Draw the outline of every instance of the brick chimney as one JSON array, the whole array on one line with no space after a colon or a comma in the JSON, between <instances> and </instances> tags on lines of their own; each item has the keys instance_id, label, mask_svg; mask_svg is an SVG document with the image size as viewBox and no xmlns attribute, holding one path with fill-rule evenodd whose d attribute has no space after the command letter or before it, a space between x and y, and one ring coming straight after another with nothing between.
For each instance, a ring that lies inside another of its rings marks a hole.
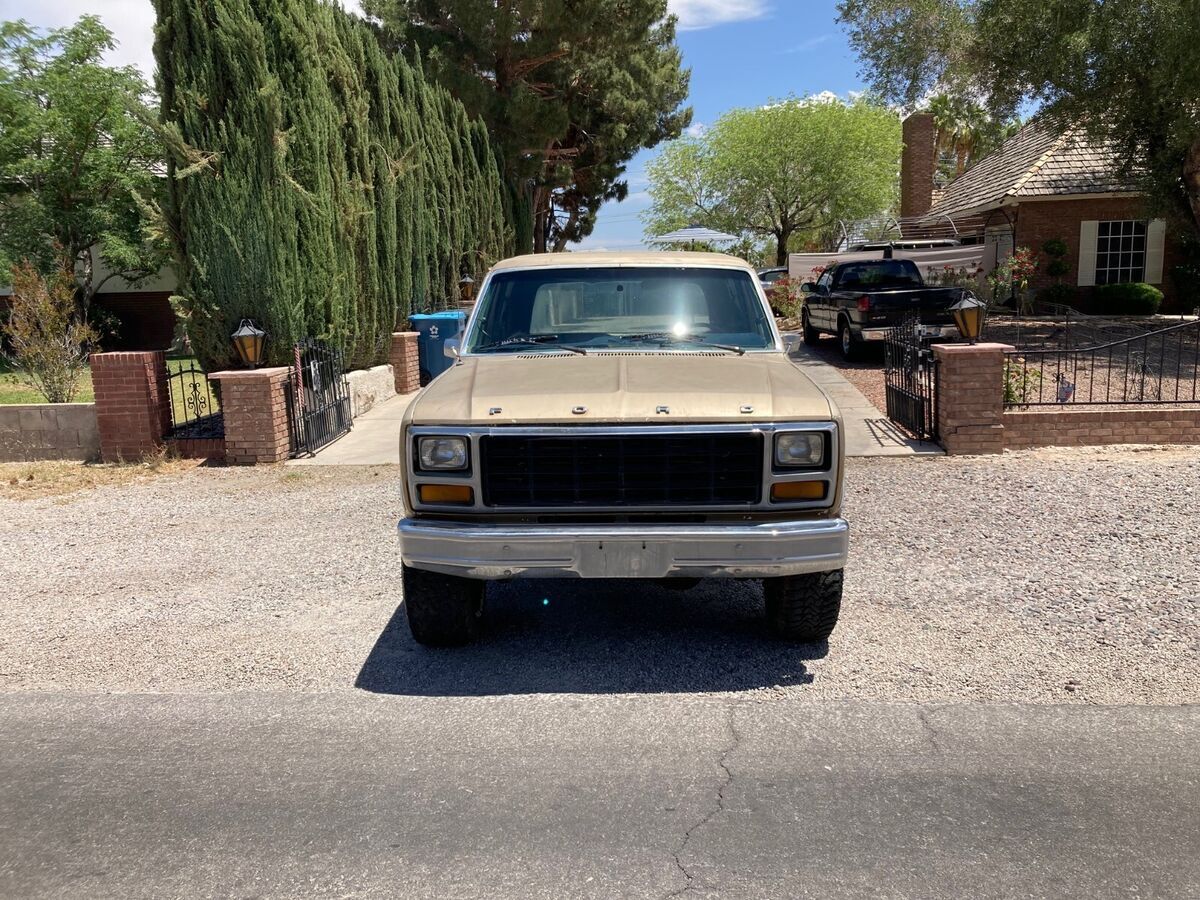
<instances>
[{"instance_id":1,"label":"brick chimney","mask_svg":"<svg viewBox=\"0 0 1200 900\"><path fill-rule=\"evenodd\" d=\"M903 150L901 165L901 217L918 216L928 211L933 204L934 180L937 159L936 144L936 129L932 114L924 112L910 114L902 123Z\"/></svg>"}]
</instances>

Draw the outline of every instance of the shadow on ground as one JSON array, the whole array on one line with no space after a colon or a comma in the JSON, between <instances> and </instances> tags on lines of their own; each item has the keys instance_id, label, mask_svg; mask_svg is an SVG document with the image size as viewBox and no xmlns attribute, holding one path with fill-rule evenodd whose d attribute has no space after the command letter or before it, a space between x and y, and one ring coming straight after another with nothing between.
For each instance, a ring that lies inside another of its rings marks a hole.
<instances>
[{"instance_id":1,"label":"shadow on ground","mask_svg":"<svg viewBox=\"0 0 1200 900\"><path fill-rule=\"evenodd\" d=\"M559 581L555 580L488 585L485 632L479 643L465 648L438 650L425 649L412 640L403 607L398 608L375 644L356 680L356 686L369 692L415 696L478 696L533 693L606 693L717 692L812 683L803 661L825 657L828 645L791 645L771 638L765 630L761 587L755 582L705 581L689 591L674 591L651 583L628 581Z\"/></svg>"}]
</instances>

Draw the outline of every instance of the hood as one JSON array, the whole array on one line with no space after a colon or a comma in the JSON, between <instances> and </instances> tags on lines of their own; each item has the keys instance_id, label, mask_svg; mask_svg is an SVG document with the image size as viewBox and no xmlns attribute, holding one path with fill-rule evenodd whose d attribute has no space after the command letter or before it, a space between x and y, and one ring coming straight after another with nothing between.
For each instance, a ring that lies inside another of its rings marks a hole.
<instances>
[{"instance_id":1,"label":"hood","mask_svg":"<svg viewBox=\"0 0 1200 900\"><path fill-rule=\"evenodd\" d=\"M691 353L591 353L587 355L548 353L466 356L419 393L410 409L411 423L432 425L618 422L631 423L828 420L836 414L825 394L782 353L749 353L743 356L710 351Z\"/></svg>"}]
</instances>

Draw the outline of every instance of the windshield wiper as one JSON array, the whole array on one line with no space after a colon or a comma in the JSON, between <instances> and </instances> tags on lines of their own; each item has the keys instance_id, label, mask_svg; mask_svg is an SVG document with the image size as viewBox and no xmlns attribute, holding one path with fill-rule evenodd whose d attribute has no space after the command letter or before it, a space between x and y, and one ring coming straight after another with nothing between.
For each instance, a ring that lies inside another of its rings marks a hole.
<instances>
[{"instance_id":1,"label":"windshield wiper","mask_svg":"<svg viewBox=\"0 0 1200 900\"><path fill-rule=\"evenodd\" d=\"M512 346L540 346L544 345L582 355L587 355L586 349L569 345L557 343L559 335L537 335L524 337L512 337L490 343L474 348L474 352L482 352Z\"/></svg>"},{"instance_id":2,"label":"windshield wiper","mask_svg":"<svg viewBox=\"0 0 1200 900\"><path fill-rule=\"evenodd\" d=\"M745 355L746 351L743 347L725 344L708 342L703 336L681 336L668 332L647 332L647 333L627 335L617 335L621 340L638 341L660 341L664 343L700 343L706 346L735 353L739 355Z\"/></svg>"}]
</instances>

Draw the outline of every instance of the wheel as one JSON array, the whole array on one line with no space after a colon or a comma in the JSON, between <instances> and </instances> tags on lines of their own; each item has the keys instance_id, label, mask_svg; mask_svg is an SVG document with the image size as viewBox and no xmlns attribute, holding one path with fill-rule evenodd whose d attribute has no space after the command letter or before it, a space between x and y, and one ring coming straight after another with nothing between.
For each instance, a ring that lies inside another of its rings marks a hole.
<instances>
[{"instance_id":1,"label":"wheel","mask_svg":"<svg viewBox=\"0 0 1200 900\"><path fill-rule=\"evenodd\" d=\"M808 643L825 641L834 630L839 616L843 587L843 570L832 571L764 579L764 590L768 628L777 636L786 640Z\"/></svg>"},{"instance_id":2,"label":"wheel","mask_svg":"<svg viewBox=\"0 0 1200 900\"><path fill-rule=\"evenodd\" d=\"M810 322L810 318L807 310L802 311L802 323L803 341L806 345L813 346L819 343L820 336L820 331L812 327Z\"/></svg>"},{"instance_id":3,"label":"wheel","mask_svg":"<svg viewBox=\"0 0 1200 900\"><path fill-rule=\"evenodd\" d=\"M413 637L421 645L437 647L458 646L473 642L479 635L482 616L485 582L441 574L402 566L402 579L405 610Z\"/></svg>"},{"instance_id":4,"label":"wheel","mask_svg":"<svg viewBox=\"0 0 1200 900\"><path fill-rule=\"evenodd\" d=\"M843 318L839 320L838 333L839 347L844 358L848 361L853 361L859 358L861 354L861 340L854 335L847 320Z\"/></svg>"}]
</instances>

